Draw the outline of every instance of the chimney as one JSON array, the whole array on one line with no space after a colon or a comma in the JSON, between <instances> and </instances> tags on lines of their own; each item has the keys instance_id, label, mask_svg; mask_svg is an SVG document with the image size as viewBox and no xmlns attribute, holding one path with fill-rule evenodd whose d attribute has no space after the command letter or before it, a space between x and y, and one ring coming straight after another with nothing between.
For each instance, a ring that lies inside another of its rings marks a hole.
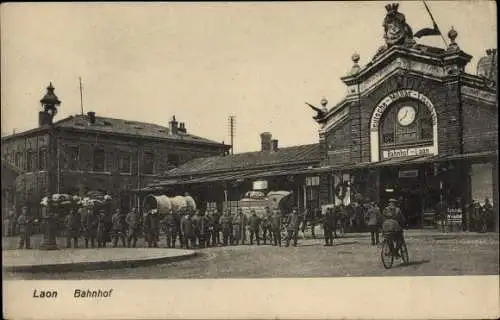
<instances>
[{"instance_id":1,"label":"chimney","mask_svg":"<svg viewBox=\"0 0 500 320\"><path fill-rule=\"evenodd\" d=\"M184 122L180 122L182 123L179 123L179 129L178 131L182 133L186 133L187 131L185 127L185 123Z\"/></svg>"},{"instance_id":2,"label":"chimney","mask_svg":"<svg viewBox=\"0 0 500 320\"><path fill-rule=\"evenodd\" d=\"M95 120L96 120L95 116L95 112L87 112L87 114L89 121L90 124L95 124Z\"/></svg>"},{"instance_id":3,"label":"chimney","mask_svg":"<svg viewBox=\"0 0 500 320\"><path fill-rule=\"evenodd\" d=\"M271 140L272 146L272 151L274 151L274 152L278 151L278 141L277 139L273 139Z\"/></svg>"},{"instance_id":4,"label":"chimney","mask_svg":"<svg viewBox=\"0 0 500 320\"><path fill-rule=\"evenodd\" d=\"M179 130L178 126L178 122L176 121L175 114L172 119L169 124L170 124L170 131L172 135L174 135L178 134Z\"/></svg>"},{"instance_id":5,"label":"chimney","mask_svg":"<svg viewBox=\"0 0 500 320\"><path fill-rule=\"evenodd\" d=\"M261 133L261 151L271 151L272 143L271 144L272 134L268 132L263 132L265 133Z\"/></svg>"}]
</instances>

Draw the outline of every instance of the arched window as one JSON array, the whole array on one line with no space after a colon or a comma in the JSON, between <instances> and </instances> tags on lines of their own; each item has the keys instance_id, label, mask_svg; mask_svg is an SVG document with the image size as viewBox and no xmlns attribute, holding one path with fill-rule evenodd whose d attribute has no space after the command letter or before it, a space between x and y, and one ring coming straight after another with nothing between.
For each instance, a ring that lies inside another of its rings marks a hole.
<instances>
[{"instance_id":1,"label":"arched window","mask_svg":"<svg viewBox=\"0 0 500 320\"><path fill-rule=\"evenodd\" d=\"M426 106L416 100L410 99L402 100L391 106L382 119L380 129L380 144L382 148L386 147L396 147L415 144L426 143L432 141L433 137L433 130L431 114Z\"/></svg>"}]
</instances>

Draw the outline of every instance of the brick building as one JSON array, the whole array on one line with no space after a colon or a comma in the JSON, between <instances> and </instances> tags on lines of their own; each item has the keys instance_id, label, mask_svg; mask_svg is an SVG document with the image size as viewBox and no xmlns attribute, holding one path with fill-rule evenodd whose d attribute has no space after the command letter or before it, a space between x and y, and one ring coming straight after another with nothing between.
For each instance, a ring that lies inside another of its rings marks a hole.
<instances>
[{"instance_id":1,"label":"brick building","mask_svg":"<svg viewBox=\"0 0 500 320\"><path fill-rule=\"evenodd\" d=\"M425 214L432 211L441 198L451 207L461 207L474 201L483 202L487 196L493 202L497 231L498 227L498 114L496 84L496 49L487 51L487 55L479 60L477 74L467 74L464 69L472 57L460 49L456 41L458 33L453 29L447 34L451 43L445 50L416 43L412 33L406 33L404 18L398 21L389 21L395 14L401 15L394 6L387 6L389 24L399 32L386 35L386 43L364 67L359 66L359 56L355 53L352 58L354 64L350 73L340 79L347 85L347 94L343 100L316 118L320 126L320 151L324 168L331 168L333 175L327 172L321 176L321 198L331 202L339 202L339 187L344 181L352 193L358 193L385 205L389 198L404 198L402 205L410 225L421 226L424 222Z\"/></svg>"},{"instance_id":2,"label":"brick building","mask_svg":"<svg viewBox=\"0 0 500 320\"><path fill-rule=\"evenodd\" d=\"M135 203L134 194L131 190L143 187L157 179L163 172L176 167L195 158L227 154L230 146L193 135L188 132L184 123L178 123L174 116L167 127L149 123L102 117L92 112L82 115L70 116L52 123L45 110L39 113L39 127L2 138L2 173L8 169L12 181L6 181L6 189L2 178L2 203L31 204L36 206L47 193L59 193L82 194L89 190L100 190L108 192L116 199L116 204L126 210ZM41 101L43 106L59 103L51 84L45 97Z\"/></svg>"},{"instance_id":3,"label":"brick building","mask_svg":"<svg viewBox=\"0 0 500 320\"><path fill-rule=\"evenodd\" d=\"M422 227L439 200L444 200L451 209L464 209L473 201L483 203L487 197L494 206L495 228L498 232L498 159L497 54L496 49L488 50L487 55L479 59L476 74L468 74L464 69L473 57L460 49L456 40L458 33L452 28L448 34L450 43L445 49L418 44L397 5L388 5L384 23L385 43L365 66L359 66L360 57L356 53L352 57L354 64L348 74L341 78L347 88L347 94L341 101L330 108L326 108L327 100L322 101L323 108L312 107L319 113L313 118L319 125L319 162L301 170L287 166L283 159L281 172L268 172L267 181L273 181L280 176L290 177L294 184L285 185L301 194L314 194L306 190L317 190L319 194L314 201L298 202L299 209L330 203L350 203L355 194L376 201L383 207L389 198L400 198L409 226ZM225 180L248 180L243 191L251 189L251 180L262 179L264 174L256 175L252 173L253 165L239 171L242 177L226 176ZM164 185L181 186L188 182L182 176L175 180L178 173L174 169L166 178ZM209 174L194 161L190 166L189 176ZM201 178L198 183L210 185L211 181Z\"/></svg>"}]
</instances>

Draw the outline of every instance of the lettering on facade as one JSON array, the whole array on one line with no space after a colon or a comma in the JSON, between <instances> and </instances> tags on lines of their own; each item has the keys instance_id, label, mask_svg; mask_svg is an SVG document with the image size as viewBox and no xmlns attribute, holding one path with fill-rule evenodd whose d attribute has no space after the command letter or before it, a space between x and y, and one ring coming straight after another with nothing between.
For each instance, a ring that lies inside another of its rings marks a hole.
<instances>
[{"instance_id":1,"label":"lettering on facade","mask_svg":"<svg viewBox=\"0 0 500 320\"><path fill-rule=\"evenodd\" d=\"M399 90L390 94L383 99L376 107L373 112L370 125L370 129L373 131L377 131L379 127L380 121L382 116L388 107L398 100L405 98L408 98L418 100L426 106L430 112L432 117L432 123L434 126L437 122L437 115L434 107L430 99L421 93L417 91L409 89L405 89L403 90Z\"/></svg>"},{"instance_id":2,"label":"lettering on facade","mask_svg":"<svg viewBox=\"0 0 500 320\"><path fill-rule=\"evenodd\" d=\"M420 156L426 156L438 154L434 146L426 146L424 147L409 148L389 150L384 150L382 153L383 159L387 159L403 157Z\"/></svg>"}]
</instances>

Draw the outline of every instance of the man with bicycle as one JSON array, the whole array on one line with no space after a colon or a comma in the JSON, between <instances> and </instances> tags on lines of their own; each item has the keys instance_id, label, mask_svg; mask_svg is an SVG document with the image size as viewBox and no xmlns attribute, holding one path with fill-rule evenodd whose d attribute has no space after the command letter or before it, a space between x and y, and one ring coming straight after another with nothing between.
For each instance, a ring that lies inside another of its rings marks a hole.
<instances>
[{"instance_id":1,"label":"man with bicycle","mask_svg":"<svg viewBox=\"0 0 500 320\"><path fill-rule=\"evenodd\" d=\"M383 235L393 240L389 243L391 244L391 250L394 254L394 256L399 257L399 249L404 240L403 231L403 227L405 222L404 217L400 210L396 204L397 200L391 198L387 207L383 211L382 216L383 220L382 227ZM393 241L397 244L396 245L395 249L392 245Z\"/></svg>"}]
</instances>

